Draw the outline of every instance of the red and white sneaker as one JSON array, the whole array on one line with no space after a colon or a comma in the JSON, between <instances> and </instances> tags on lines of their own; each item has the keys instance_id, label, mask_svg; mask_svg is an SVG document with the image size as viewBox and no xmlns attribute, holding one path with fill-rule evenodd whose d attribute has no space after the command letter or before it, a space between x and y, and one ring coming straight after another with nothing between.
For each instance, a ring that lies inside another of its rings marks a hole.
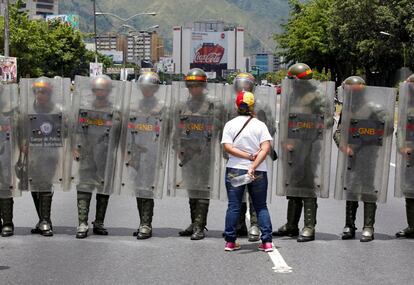
<instances>
[{"instance_id":1,"label":"red and white sneaker","mask_svg":"<svg viewBox=\"0 0 414 285\"><path fill-rule=\"evenodd\" d=\"M267 242L263 243L257 248L261 251L267 252L271 252L275 249L273 249L273 244L270 242Z\"/></svg>"},{"instance_id":2,"label":"red and white sneaker","mask_svg":"<svg viewBox=\"0 0 414 285\"><path fill-rule=\"evenodd\" d=\"M232 251L237 250L241 248L240 244L239 244L235 242L226 242L224 250L227 251Z\"/></svg>"}]
</instances>

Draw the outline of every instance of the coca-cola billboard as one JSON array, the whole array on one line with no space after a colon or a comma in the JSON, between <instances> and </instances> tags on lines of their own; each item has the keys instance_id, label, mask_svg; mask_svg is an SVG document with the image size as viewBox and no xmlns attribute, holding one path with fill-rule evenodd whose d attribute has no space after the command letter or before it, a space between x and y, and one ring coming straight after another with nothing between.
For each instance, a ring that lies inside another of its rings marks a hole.
<instances>
[{"instance_id":1,"label":"coca-cola billboard","mask_svg":"<svg viewBox=\"0 0 414 285\"><path fill-rule=\"evenodd\" d=\"M201 68L206 71L217 72L217 74L222 74L222 70L227 69L227 40L225 32L192 32L192 54L190 68L194 68L196 67Z\"/></svg>"}]
</instances>

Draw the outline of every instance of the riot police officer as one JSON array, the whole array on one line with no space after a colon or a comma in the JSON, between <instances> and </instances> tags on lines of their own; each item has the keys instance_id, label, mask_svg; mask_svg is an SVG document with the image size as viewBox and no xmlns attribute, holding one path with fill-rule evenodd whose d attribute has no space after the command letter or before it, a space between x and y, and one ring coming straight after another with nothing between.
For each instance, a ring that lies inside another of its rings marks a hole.
<instances>
[{"instance_id":1,"label":"riot police officer","mask_svg":"<svg viewBox=\"0 0 414 285\"><path fill-rule=\"evenodd\" d=\"M167 157L167 141L169 120L166 105L171 97L167 90L171 90L165 85L160 85L160 80L158 75L153 72L145 72L139 77L136 88L135 85L130 97L126 97L124 107L126 119L124 120L122 137L124 142L121 146L123 157L121 183L121 193L129 193L135 196L140 219L140 224L138 230L133 234L139 239L149 239L152 235L152 222L154 210L154 198L161 198L163 191Z\"/></svg>"},{"instance_id":2,"label":"riot police officer","mask_svg":"<svg viewBox=\"0 0 414 285\"><path fill-rule=\"evenodd\" d=\"M69 173L64 171L64 157L69 151L69 144L68 140L69 136L69 111L71 103L70 98L70 79L64 79L59 77L52 79L42 77L33 81L32 79L22 79L20 83L20 88L23 102L22 107L24 117L22 127L22 136L23 140L22 144L21 155L28 158L22 160L28 164L24 174L21 174L21 184L22 189L31 191L35 206L39 219L35 228L30 231L34 234L40 234L44 236L53 236L53 228L51 220L51 208L53 191L60 188L64 190L68 189ZM22 182L26 180L27 186Z\"/></svg>"},{"instance_id":3,"label":"riot police officer","mask_svg":"<svg viewBox=\"0 0 414 285\"><path fill-rule=\"evenodd\" d=\"M275 126L274 115L276 107L275 95L268 91L272 90L271 87L259 87L255 97L256 98L255 109L256 117L261 121L265 123L271 135L273 137L276 131ZM241 213L237 228L238 235L242 236L244 235L248 235L248 240L252 242L260 240L260 232L256 212L250 200L249 202L250 226L248 230L245 221L247 209L247 203L243 201L241 208ZM252 74L243 72L236 75L233 82L234 92L236 95L241 91L254 92L255 88L255 79ZM272 164L271 161L268 165L269 173L272 173ZM272 188L270 178L268 190L271 192ZM230 119L234 117L237 114L230 114ZM234 110L233 106L231 104L231 110ZM274 98L269 98L269 96L274 96ZM272 193L268 193L269 198ZM259 91L265 91L263 94ZM273 155L273 148L271 153Z\"/></svg>"},{"instance_id":4,"label":"riot police officer","mask_svg":"<svg viewBox=\"0 0 414 285\"><path fill-rule=\"evenodd\" d=\"M364 224L362 232L361 242L368 242L374 240L374 225L377 206L376 202L385 202L387 193L390 147L393 129L393 118L395 98L395 92L392 88L372 87L366 86L365 81L357 76L351 76L344 81L342 86L344 97L344 103L334 140L339 148L338 166L335 193L335 199L346 199L346 219L342 237L345 240L354 238L356 229L355 222L358 205L358 201L364 201ZM375 179L376 173L381 173L382 179Z\"/></svg>"},{"instance_id":5,"label":"riot police officer","mask_svg":"<svg viewBox=\"0 0 414 285\"><path fill-rule=\"evenodd\" d=\"M302 63L298 63L291 66L288 71L288 78L282 82L283 95L282 93L280 130L279 137L280 152L278 176L279 185L277 191L277 195L286 195L288 200L287 223L272 234L279 236L298 236L297 242L306 242L314 240L317 210L317 197L327 198L329 194L330 142L326 137L331 137L333 122L333 108L334 82L319 82L312 79L313 73L309 66ZM304 227L299 235L298 224L301 216L302 208L304 208Z\"/></svg>"},{"instance_id":6,"label":"riot police officer","mask_svg":"<svg viewBox=\"0 0 414 285\"><path fill-rule=\"evenodd\" d=\"M406 214L408 226L395 234L397 238L414 238L414 180L413 165L414 133L413 123L414 115L414 75L410 75L405 82L400 85L399 100L399 115L397 137L397 152L396 175L395 197L405 197L406 205Z\"/></svg>"},{"instance_id":7,"label":"riot police officer","mask_svg":"<svg viewBox=\"0 0 414 285\"><path fill-rule=\"evenodd\" d=\"M221 99L216 97L212 90L207 90L207 76L203 70L196 68L190 70L185 79L185 85L187 89L179 89L174 113L173 136L173 144L174 156L170 161L172 169L169 173L172 177L173 195L183 194L189 197L191 216L191 225L184 230L179 232L179 236L191 236L191 240L199 240L205 237L204 229L207 223L207 217L210 199L218 196L219 169L215 163L221 156L219 140L224 118L224 112Z\"/></svg>"},{"instance_id":8,"label":"riot police officer","mask_svg":"<svg viewBox=\"0 0 414 285\"><path fill-rule=\"evenodd\" d=\"M19 194L19 190L16 186L16 175L12 165L16 165L16 160L15 149L18 143L17 132L18 112L17 105L18 89L16 84L12 84L4 85L0 83L0 222L1 236L6 237L14 235L13 214L13 197Z\"/></svg>"},{"instance_id":9,"label":"riot police officer","mask_svg":"<svg viewBox=\"0 0 414 285\"><path fill-rule=\"evenodd\" d=\"M93 233L97 235L108 235L108 231L104 227L104 221L107 209L110 194L113 194L113 180L115 168L116 151L120 134L121 120L120 107L116 104L120 104L120 92L119 88L114 88L114 83L107 75L101 75L91 79L80 77L75 78L76 89L75 108L78 113L78 119L76 125L76 144L74 149L75 167L75 177L77 192L77 201L79 225L77 228L76 238L86 238L89 230L88 221L88 217L92 195L96 189L96 211L95 220L93 223Z\"/></svg>"}]
</instances>

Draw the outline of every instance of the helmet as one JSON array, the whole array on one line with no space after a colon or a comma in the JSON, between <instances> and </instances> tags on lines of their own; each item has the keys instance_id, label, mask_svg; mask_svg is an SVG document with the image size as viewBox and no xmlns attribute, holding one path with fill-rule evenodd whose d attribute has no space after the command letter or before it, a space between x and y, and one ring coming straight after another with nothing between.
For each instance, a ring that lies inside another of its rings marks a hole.
<instances>
[{"instance_id":1,"label":"helmet","mask_svg":"<svg viewBox=\"0 0 414 285\"><path fill-rule=\"evenodd\" d=\"M234 88L236 92L245 91L253 92L255 85L255 79L253 75L249 73L245 73L243 72L241 73L240 73L235 77L233 82Z\"/></svg>"},{"instance_id":2,"label":"helmet","mask_svg":"<svg viewBox=\"0 0 414 285\"><path fill-rule=\"evenodd\" d=\"M201 69L197 68L192 68L185 77L185 83L187 88L194 87L206 87L207 83L207 76L205 72Z\"/></svg>"},{"instance_id":3,"label":"helmet","mask_svg":"<svg viewBox=\"0 0 414 285\"><path fill-rule=\"evenodd\" d=\"M102 90L111 91L112 89L112 82L111 78L106 75L101 75L97 76L92 79L91 80L91 89L94 90Z\"/></svg>"},{"instance_id":4,"label":"helmet","mask_svg":"<svg viewBox=\"0 0 414 285\"><path fill-rule=\"evenodd\" d=\"M255 99L254 98L254 94L250 92L246 91L241 91L237 93L236 101L236 105L238 109L239 114L243 114L247 115L252 113L254 110Z\"/></svg>"},{"instance_id":5,"label":"helmet","mask_svg":"<svg viewBox=\"0 0 414 285\"><path fill-rule=\"evenodd\" d=\"M366 85L365 80L362 78L358 76L350 76L343 81L342 86L344 88L348 88L354 91L359 91L363 90Z\"/></svg>"},{"instance_id":6,"label":"helmet","mask_svg":"<svg viewBox=\"0 0 414 285\"><path fill-rule=\"evenodd\" d=\"M42 93L47 95L51 95L53 88L53 87L48 77L41 77L37 79L36 79L32 85L33 92L36 94L37 93L42 92Z\"/></svg>"},{"instance_id":7,"label":"helmet","mask_svg":"<svg viewBox=\"0 0 414 285\"><path fill-rule=\"evenodd\" d=\"M293 65L288 69L288 75L287 73L288 78L293 79L312 79L313 75L313 72L311 68L307 65L303 63L297 63Z\"/></svg>"},{"instance_id":8,"label":"helmet","mask_svg":"<svg viewBox=\"0 0 414 285\"><path fill-rule=\"evenodd\" d=\"M406 80L406 82L410 83L414 83L414 74L410 75Z\"/></svg>"},{"instance_id":9,"label":"helmet","mask_svg":"<svg viewBox=\"0 0 414 285\"><path fill-rule=\"evenodd\" d=\"M159 87L160 81L158 74L154 72L143 72L145 73L141 74L137 82L138 85L140 89L145 88L149 88L153 90L155 92L157 91Z\"/></svg>"}]
</instances>

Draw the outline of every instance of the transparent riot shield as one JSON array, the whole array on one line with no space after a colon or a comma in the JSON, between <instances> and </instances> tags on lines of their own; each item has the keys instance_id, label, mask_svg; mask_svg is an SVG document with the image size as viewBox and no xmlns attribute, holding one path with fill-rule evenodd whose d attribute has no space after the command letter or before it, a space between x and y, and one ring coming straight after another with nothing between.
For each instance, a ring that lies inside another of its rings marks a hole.
<instances>
[{"instance_id":1,"label":"transparent riot shield","mask_svg":"<svg viewBox=\"0 0 414 285\"><path fill-rule=\"evenodd\" d=\"M257 119L265 123L273 139L271 146L270 154L267 157L266 161L267 165L268 187L268 191L267 198L268 202L271 202L274 187L273 183L274 179L273 175L277 174L277 164L276 160L277 156L276 139L276 103L277 97L275 88L268 86L257 86L254 92L255 100L255 112Z\"/></svg>"},{"instance_id":2,"label":"transparent riot shield","mask_svg":"<svg viewBox=\"0 0 414 285\"><path fill-rule=\"evenodd\" d=\"M223 96L224 114L224 118L223 127L229 121L237 116L237 112L236 110L235 103L236 95L234 89L234 85L225 85L223 88ZM222 153L222 157L220 165L221 165L219 189L220 189L220 195L219 193L220 200L227 201L227 192L225 182L225 178L226 166L229 156L223 149Z\"/></svg>"},{"instance_id":3,"label":"transparent riot shield","mask_svg":"<svg viewBox=\"0 0 414 285\"><path fill-rule=\"evenodd\" d=\"M18 148L17 126L19 117L18 104L18 86L15 84L10 84L6 85L0 84L0 198L9 198L22 195L21 194L18 184L18 180L19 176L15 170L18 160L19 153Z\"/></svg>"},{"instance_id":4,"label":"transparent riot shield","mask_svg":"<svg viewBox=\"0 0 414 285\"><path fill-rule=\"evenodd\" d=\"M70 156L70 122L71 116L70 79L57 77L54 79L44 77L36 79L21 79L20 84L22 115L23 115L22 126L22 133L23 145L21 150L21 156L27 156L22 160L27 162L27 168L23 167L23 171L22 178L27 179L27 189L33 192L38 192L60 190L69 191L70 172L65 166L65 160Z\"/></svg>"},{"instance_id":5,"label":"transparent riot shield","mask_svg":"<svg viewBox=\"0 0 414 285\"><path fill-rule=\"evenodd\" d=\"M133 84L131 96L125 96L124 105L124 117L122 126L121 153L119 158L121 169L121 193L131 195L142 198L158 199L162 198L165 176L167 167L168 141L170 131L171 91L171 86L165 85L159 85L158 91L148 90L141 91L137 84Z\"/></svg>"},{"instance_id":6,"label":"transparent riot shield","mask_svg":"<svg viewBox=\"0 0 414 285\"><path fill-rule=\"evenodd\" d=\"M333 82L321 82L314 80L285 79L282 83L282 89L279 142L278 181L277 194L282 196L305 197L316 197L327 198L329 194L332 130L334 123L333 115L334 111L334 100L335 86Z\"/></svg>"},{"instance_id":7,"label":"transparent riot shield","mask_svg":"<svg viewBox=\"0 0 414 285\"><path fill-rule=\"evenodd\" d=\"M213 90L207 89L197 94L191 95L184 82L173 82L174 105L174 109L172 117L172 142L169 161L169 174L170 174L168 194L172 196L186 196L192 198L217 199L219 195L219 188L222 153L220 145L221 134L224 122L223 96L217 97Z\"/></svg>"},{"instance_id":8,"label":"transparent riot shield","mask_svg":"<svg viewBox=\"0 0 414 285\"><path fill-rule=\"evenodd\" d=\"M398 124L397 131L397 142L396 151L397 149L396 162L395 189L395 197L404 197L414 199L414 83L405 82L400 84L399 99Z\"/></svg>"},{"instance_id":9,"label":"transparent riot shield","mask_svg":"<svg viewBox=\"0 0 414 285\"><path fill-rule=\"evenodd\" d=\"M74 105L75 116L73 156L74 159L72 169L73 181L78 191L87 192L92 192L96 190L98 193L110 195L115 192L114 179L118 144L120 140L122 117L122 101L125 95L131 91L131 84L127 82L117 81L111 81L110 87L105 89L94 89L92 85L92 78L77 76L75 80Z\"/></svg>"},{"instance_id":10,"label":"transparent riot shield","mask_svg":"<svg viewBox=\"0 0 414 285\"><path fill-rule=\"evenodd\" d=\"M394 111L396 93L394 89L390 88L374 87L365 87L358 90L345 88L343 91L344 97L344 103L342 111L341 131L341 135L337 165L337 169L335 193L335 199L355 201L374 202L378 202L385 203L387 194L391 148L393 131Z\"/></svg>"}]
</instances>

